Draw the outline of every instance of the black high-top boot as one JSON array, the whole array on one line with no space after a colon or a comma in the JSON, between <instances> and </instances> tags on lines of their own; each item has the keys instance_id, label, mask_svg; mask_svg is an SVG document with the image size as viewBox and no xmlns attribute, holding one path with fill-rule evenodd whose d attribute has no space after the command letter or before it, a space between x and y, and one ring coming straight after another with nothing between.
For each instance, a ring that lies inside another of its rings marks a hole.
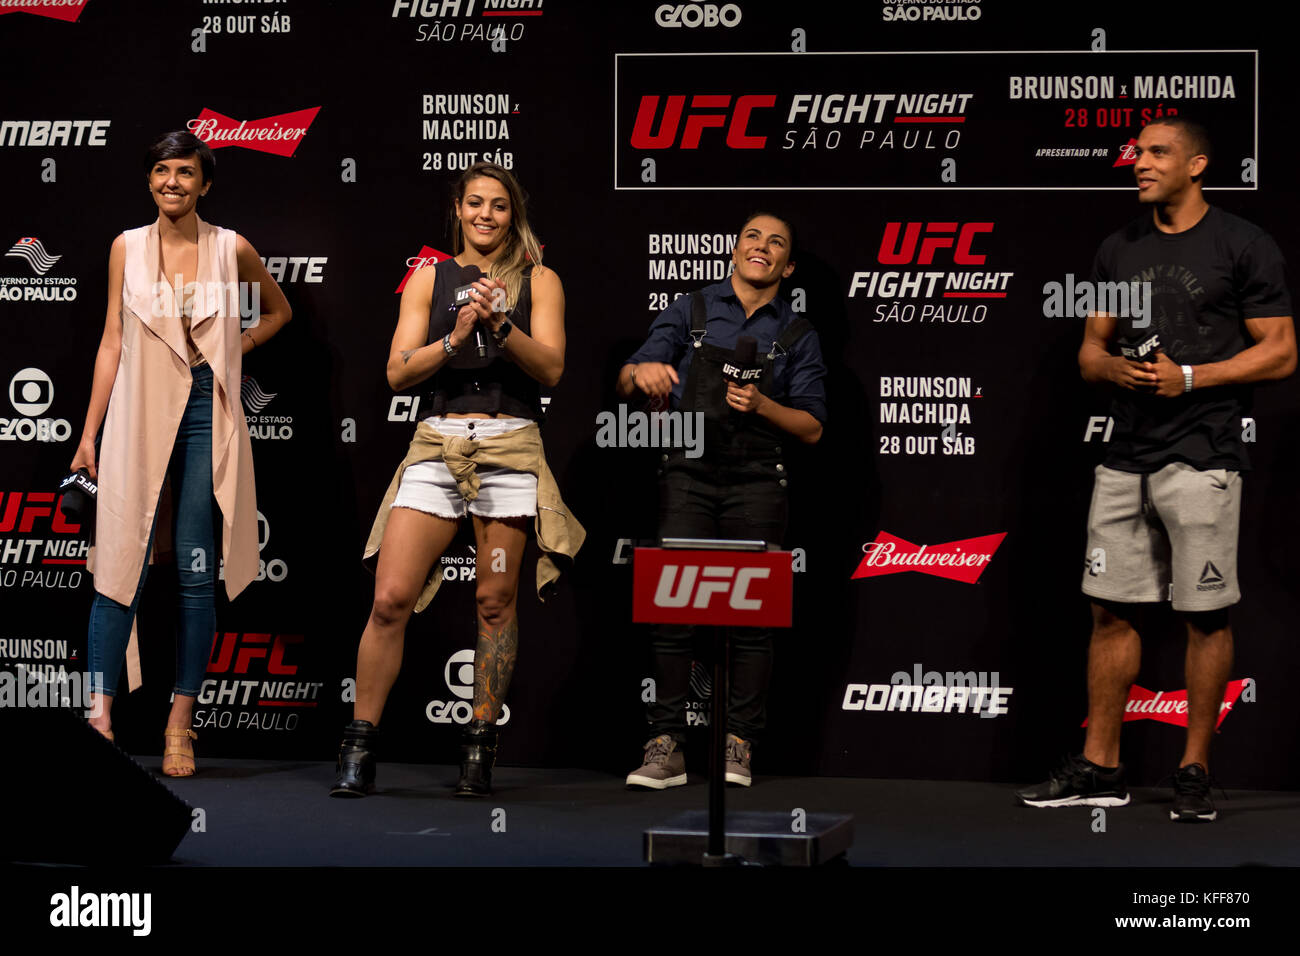
<instances>
[{"instance_id":1,"label":"black high-top boot","mask_svg":"<svg viewBox=\"0 0 1300 956\"><path fill-rule=\"evenodd\" d=\"M353 720L345 729L338 759L336 780L330 791L330 797L361 797L373 792L375 776L375 754L379 732L369 721Z\"/></svg>"},{"instance_id":2,"label":"black high-top boot","mask_svg":"<svg viewBox=\"0 0 1300 956\"><path fill-rule=\"evenodd\" d=\"M475 719L467 726L462 739L462 757L460 779L454 792L455 796L477 797L491 795L491 773L495 761L498 739L498 730L496 725L480 719Z\"/></svg>"}]
</instances>

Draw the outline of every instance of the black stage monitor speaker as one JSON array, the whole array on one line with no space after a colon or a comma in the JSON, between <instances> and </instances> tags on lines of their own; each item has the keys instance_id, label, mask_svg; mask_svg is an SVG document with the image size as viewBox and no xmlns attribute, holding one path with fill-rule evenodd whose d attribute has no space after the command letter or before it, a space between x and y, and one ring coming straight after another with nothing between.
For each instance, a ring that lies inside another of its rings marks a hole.
<instances>
[{"instance_id":1,"label":"black stage monitor speaker","mask_svg":"<svg viewBox=\"0 0 1300 956\"><path fill-rule=\"evenodd\" d=\"M155 777L69 710L0 706L0 737L5 771L0 789L0 814L5 836L0 842L0 858L15 862L99 864L154 864L167 862L190 827L193 810Z\"/></svg>"}]
</instances>

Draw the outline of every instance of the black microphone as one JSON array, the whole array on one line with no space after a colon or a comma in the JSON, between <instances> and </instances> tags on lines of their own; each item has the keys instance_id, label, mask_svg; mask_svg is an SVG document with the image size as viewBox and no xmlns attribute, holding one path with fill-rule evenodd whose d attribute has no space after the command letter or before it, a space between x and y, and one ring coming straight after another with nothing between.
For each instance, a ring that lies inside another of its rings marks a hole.
<instances>
[{"instance_id":1,"label":"black microphone","mask_svg":"<svg viewBox=\"0 0 1300 956\"><path fill-rule=\"evenodd\" d=\"M77 523L93 518L97 494L97 482L90 478L88 470L83 467L65 477L60 483L58 491L60 495L59 509L68 520Z\"/></svg>"},{"instance_id":2,"label":"black microphone","mask_svg":"<svg viewBox=\"0 0 1300 956\"><path fill-rule=\"evenodd\" d=\"M473 283L482 278L483 274L480 268L475 265L462 266L461 275L462 285L457 287L453 292L452 301L449 311L457 312L463 307L471 302L470 294L473 290ZM477 323L475 329L476 349L480 359L486 358L486 346L481 327L481 323Z\"/></svg>"},{"instance_id":3,"label":"black microphone","mask_svg":"<svg viewBox=\"0 0 1300 956\"><path fill-rule=\"evenodd\" d=\"M762 373L762 367L756 363L757 342L753 336L743 335L738 338L733 351L732 360L723 362L723 376L725 380L741 386L757 383Z\"/></svg>"}]
</instances>

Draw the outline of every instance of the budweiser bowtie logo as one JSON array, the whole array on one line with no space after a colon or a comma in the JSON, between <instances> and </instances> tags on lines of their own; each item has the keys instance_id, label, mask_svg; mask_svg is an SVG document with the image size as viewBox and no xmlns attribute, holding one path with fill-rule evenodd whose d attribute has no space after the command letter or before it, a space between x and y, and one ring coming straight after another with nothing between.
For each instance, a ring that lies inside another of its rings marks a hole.
<instances>
[{"instance_id":1,"label":"budweiser bowtie logo","mask_svg":"<svg viewBox=\"0 0 1300 956\"><path fill-rule=\"evenodd\" d=\"M416 256L410 257L407 261L408 270L395 291L400 294L404 289L407 283L416 271L427 266L433 266L442 261L453 258L451 254L446 253L423 244L420 253Z\"/></svg>"},{"instance_id":2,"label":"budweiser bowtie logo","mask_svg":"<svg viewBox=\"0 0 1300 956\"><path fill-rule=\"evenodd\" d=\"M1112 168L1123 166L1130 166L1135 165L1137 156L1136 151L1136 139L1130 138L1127 142L1119 148L1119 155Z\"/></svg>"},{"instance_id":3,"label":"budweiser bowtie logo","mask_svg":"<svg viewBox=\"0 0 1300 956\"><path fill-rule=\"evenodd\" d=\"M1125 722L1146 719L1150 719L1186 728L1188 724L1187 690L1168 692L1153 692L1134 684L1130 689L1123 718ZM1241 695L1249 678L1229 682L1226 686L1224 700L1220 705L1216 729L1220 726L1233 706ZM1086 718L1081 726L1087 727L1088 722Z\"/></svg>"},{"instance_id":4,"label":"budweiser bowtie logo","mask_svg":"<svg viewBox=\"0 0 1300 956\"><path fill-rule=\"evenodd\" d=\"M12 13L27 13L75 23L88 0L0 0L0 15Z\"/></svg>"},{"instance_id":5,"label":"budweiser bowtie logo","mask_svg":"<svg viewBox=\"0 0 1300 956\"><path fill-rule=\"evenodd\" d=\"M910 571L915 571L969 583L977 581L1005 537L1005 533L960 540L938 545L917 545L882 531L875 540L864 546L864 557L853 575L853 579Z\"/></svg>"},{"instance_id":6,"label":"budweiser bowtie logo","mask_svg":"<svg viewBox=\"0 0 1300 956\"><path fill-rule=\"evenodd\" d=\"M287 157L292 156L320 109L316 107L249 121L240 121L205 108L196 119L187 122L187 128L214 150L228 146L237 146Z\"/></svg>"}]
</instances>

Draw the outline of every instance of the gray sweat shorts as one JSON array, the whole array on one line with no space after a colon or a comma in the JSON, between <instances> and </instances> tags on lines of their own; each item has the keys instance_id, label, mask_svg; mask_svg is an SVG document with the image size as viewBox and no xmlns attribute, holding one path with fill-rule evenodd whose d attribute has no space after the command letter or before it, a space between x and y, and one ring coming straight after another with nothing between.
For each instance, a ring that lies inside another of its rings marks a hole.
<instances>
[{"instance_id":1,"label":"gray sweat shorts","mask_svg":"<svg viewBox=\"0 0 1300 956\"><path fill-rule=\"evenodd\" d=\"M1191 612L1218 610L1241 600L1237 577L1237 548L1242 481L1238 472L1222 469L1198 470L1185 463L1174 462L1151 474L1140 475L1097 466L1088 522L1088 540L1082 591L1095 599L1125 603L1171 602L1175 610Z\"/></svg>"}]
</instances>

